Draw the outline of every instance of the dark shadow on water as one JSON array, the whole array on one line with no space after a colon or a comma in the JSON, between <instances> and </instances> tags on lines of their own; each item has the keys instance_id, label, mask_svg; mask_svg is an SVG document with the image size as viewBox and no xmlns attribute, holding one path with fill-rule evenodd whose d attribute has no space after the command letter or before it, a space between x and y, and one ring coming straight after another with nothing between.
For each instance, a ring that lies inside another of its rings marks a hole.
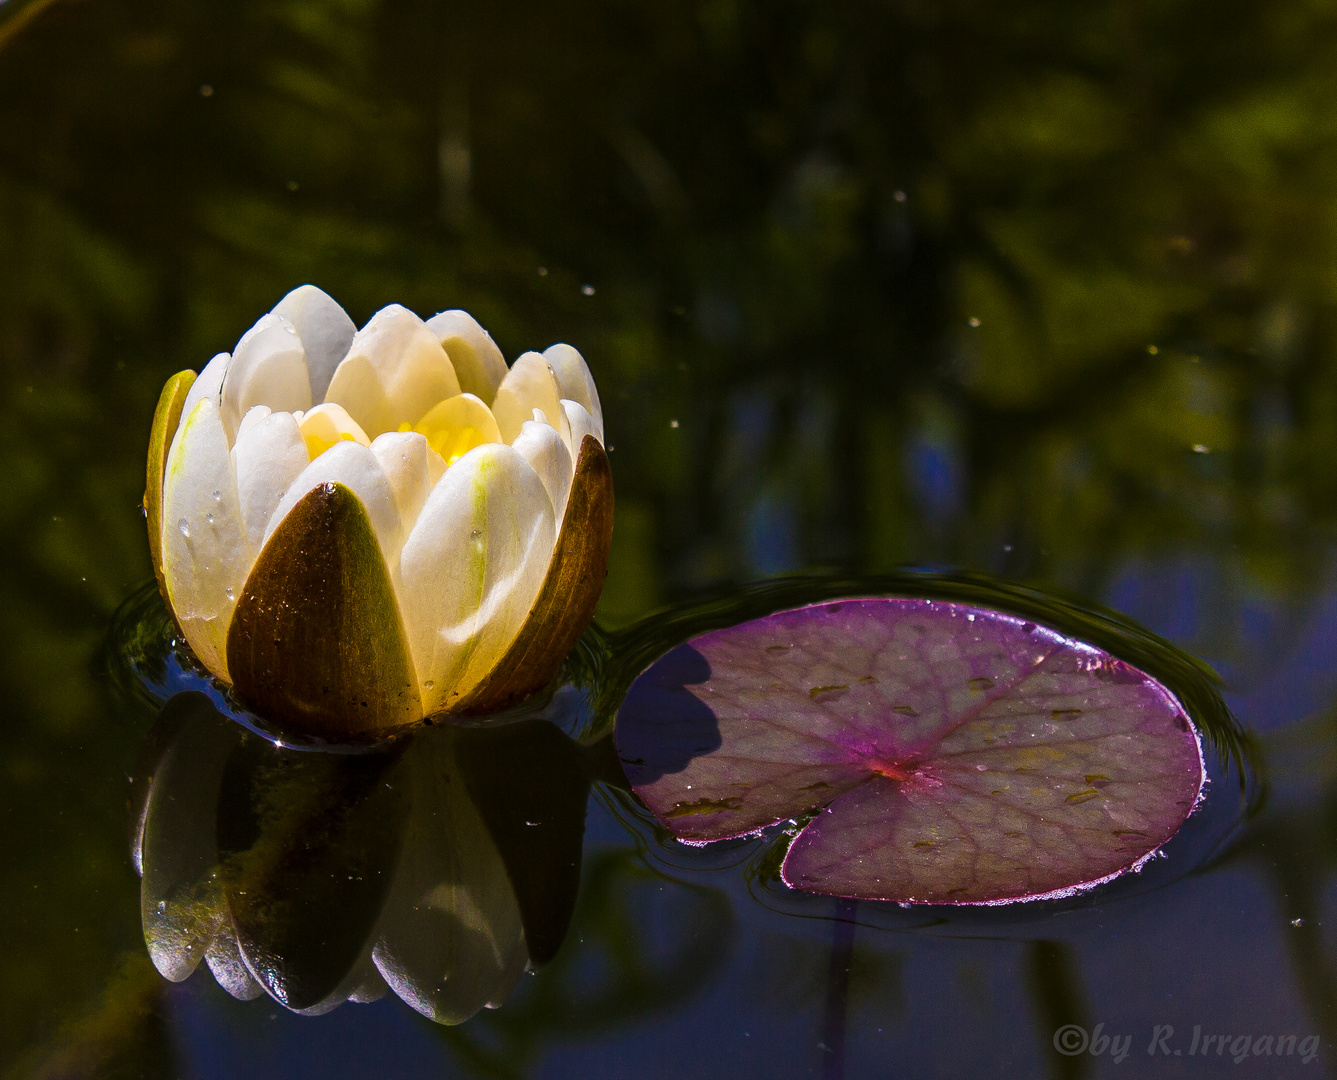
<instances>
[{"instance_id":1,"label":"dark shadow on water","mask_svg":"<svg viewBox=\"0 0 1337 1080\"><path fill-rule=\"evenodd\" d=\"M634 785L648 785L666 774L681 772L695 757L718 750L722 744L716 715L688 687L705 683L711 676L710 664L692 645L684 644L672 650L632 686L621 708L618 731L618 749L629 780Z\"/></svg>"}]
</instances>

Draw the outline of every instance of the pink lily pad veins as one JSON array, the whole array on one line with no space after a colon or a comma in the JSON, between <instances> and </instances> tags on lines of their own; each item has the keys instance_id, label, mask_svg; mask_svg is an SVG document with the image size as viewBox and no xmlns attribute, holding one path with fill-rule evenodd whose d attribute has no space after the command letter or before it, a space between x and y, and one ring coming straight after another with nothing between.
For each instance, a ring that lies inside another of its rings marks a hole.
<instances>
[{"instance_id":1,"label":"pink lily pad veins","mask_svg":"<svg viewBox=\"0 0 1337 1080\"><path fill-rule=\"evenodd\" d=\"M792 842L781 875L791 887L824 894L915 903L986 904L1070 894L1139 866L1173 836L1198 801L1205 775L1198 734L1176 698L1156 680L1107 653L1016 616L956 604L919 599L871 598L812 605L705 634L663 656L636 680L618 716L617 743L634 791L680 841L702 843L744 835L789 819L816 814Z\"/></svg>"}]
</instances>

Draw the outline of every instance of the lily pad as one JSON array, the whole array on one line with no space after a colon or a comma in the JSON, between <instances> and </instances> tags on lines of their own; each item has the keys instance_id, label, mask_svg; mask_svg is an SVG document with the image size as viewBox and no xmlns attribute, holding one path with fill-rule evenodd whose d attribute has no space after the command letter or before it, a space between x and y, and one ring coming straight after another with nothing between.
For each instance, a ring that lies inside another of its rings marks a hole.
<instances>
[{"instance_id":1,"label":"lily pad","mask_svg":"<svg viewBox=\"0 0 1337 1080\"><path fill-rule=\"evenodd\" d=\"M742 836L786 820L808 821L792 842L780 871L787 885L816 893L914 903L985 904L1068 895L1138 867L1172 837L1197 803L1205 775L1198 734L1176 697L1156 680L1108 653L1015 615L927 599L873 598L824 603L781 612L694 638L663 656L638 677L619 712L616 740L629 780L640 799L679 840L696 844Z\"/></svg>"}]
</instances>

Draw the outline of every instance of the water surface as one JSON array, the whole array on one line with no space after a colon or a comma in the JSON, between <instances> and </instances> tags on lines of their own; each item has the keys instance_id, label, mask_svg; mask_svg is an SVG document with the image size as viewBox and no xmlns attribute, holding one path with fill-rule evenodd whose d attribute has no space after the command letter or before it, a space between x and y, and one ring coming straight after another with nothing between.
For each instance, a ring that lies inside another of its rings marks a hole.
<instances>
[{"instance_id":1,"label":"water surface","mask_svg":"<svg viewBox=\"0 0 1337 1080\"><path fill-rule=\"evenodd\" d=\"M1337 558L1337 313L1333 300L1337 22L1303 0L1227 5L896 3L440 4L420 0L154 1L2 0L0 15L0 671L6 706L0 1063L14 1076L893 1076L1309 1075L1337 1063L1337 948L1328 929L1337 882ZM975 573L1122 612L1222 674L1225 700L1256 744L1249 800L1231 773L1212 788L1229 806L1136 879L1071 906L939 918L794 895L776 886L761 840L691 854L666 843L616 785L596 781L587 807L580 894L565 944L503 1007L454 1028L437 1027L389 997L311 1018L226 996L205 973L168 985L148 965L126 832L127 784L153 711L120 689L103 655L113 611L150 577L139 501L150 412L165 377L208 360L298 282L320 283L360 322L385 303L471 309L508 355L567 339L586 354L604 400L618 501L612 568L597 618L608 642L653 651L672 622L652 613L742 603L746 586L802 571L857 580L907 567ZM1130 1038L1128 1056L1056 1054L1052 1036L1066 1023ZM1258 1039L1319 1036L1317 1059L1252 1057ZM1250 1055L1188 1053L1205 1036L1250 1036Z\"/></svg>"}]
</instances>

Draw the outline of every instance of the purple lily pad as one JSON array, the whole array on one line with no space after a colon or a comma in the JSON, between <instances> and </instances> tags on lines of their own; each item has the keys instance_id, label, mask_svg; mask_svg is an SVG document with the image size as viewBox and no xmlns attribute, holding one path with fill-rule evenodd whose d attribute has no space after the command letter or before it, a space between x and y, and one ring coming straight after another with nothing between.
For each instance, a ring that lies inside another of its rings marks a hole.
<instances>
[{"instance_id":1,"label":"purple lily pad","mask_svg":"<svg viewBox=\"0 0 1337 1080\"><path fill-rule=\"evenodd\" d=\"M816 814L793 841L781 867L787 885L815 893L915 903L985 904L1068 895L1138 867L1174 835L1198 801L1205 775L1198 734L1177 699L1156 680L1099 649L1012 615L957 604L919 599L871 598L820 604L782 612L697 637L663 656L637 678L620 710L616 738L629 780L646 807L681 841L697 844L745 835L786 820Z\"/></svg>"}]
</instances>

